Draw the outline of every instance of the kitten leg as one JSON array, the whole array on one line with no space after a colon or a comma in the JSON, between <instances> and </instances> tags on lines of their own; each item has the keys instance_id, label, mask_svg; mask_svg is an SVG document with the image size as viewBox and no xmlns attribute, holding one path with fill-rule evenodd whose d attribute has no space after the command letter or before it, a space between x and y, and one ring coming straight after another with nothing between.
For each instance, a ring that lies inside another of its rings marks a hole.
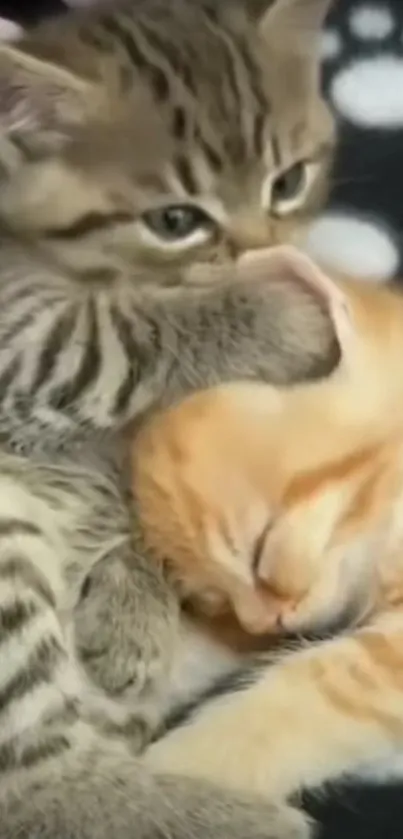
<instances>
[{"instance_id":1,"label":"kitten leg","mask_svg":"<svg viewBox=\"0 0 403 839\"><path fill-rule=\"evenodd\" d=\"M289 654L272 666L263 659L243 677L240 691L213 700L185 725L154 744L146 755L148 764L160 770L178 771L187 775L219 781L229 787L258 792L270 796L286 796L304 786L315 786L358 768L362 765L387 757L403 745L403 622L401 616L390 615L385 621L366 629Z\"/></svg>"},{"instance_id":2,"label":"kitten leg","mask_svg":"<svg viewBox=\"0 0 403 839\"><path fill-rule=\"evenodd\" d=\"M74 643L78 655L91 682L113 699L121 709L121 720L127 733L140 737L142 747L160 723L162 703L172 666L180 632L178 599L174 590L164 577L160 566L150 559L142 541L141 529L134 508L131 514L133 538L119 543L117 547L92 566L81 587L81 594L72 614Z\"/></svg>"},{"instance_id":3,"label":"kitten leg","mask_svg":"<svg viewBox=\"0 0 403 839\"><path fill-rule=\"evenodd\" d=\"M268 274L279 276L292 277L294 281L304 285L319 296L328 310L333 322L337 336L343 348L351 337L352 331L352 321L349 301L342 289L305 254L292 246L282 245L277 247L247 252L239 259L240 270L250 274L250 279Z\"/></svg>"},{"instance_id":4,"label":"kitten leg","mask_svg":"<svg viewBox=\"0 0 403 839\"><path fill-rule=\"evenodd\" d=\"M105 742L84 755L73 753L61 760L55 759L6 780L0 789L0 839L28 838L33 839L136 839L240 839L309 839L310 829L307 820L294 808L281 805L268 805L256 796L234 794L208 783L177 777L151 775L139 761L118 754Z\"/></svg>"},{"instance_id":5,"label":"kitten leg","mask_svg":"<svg viewBox=\"0 0 403 839\"><path fill-rule=\"evenodd\" d=\"M78 650L92 679L109 693L120 694L131 685L138 695L161 686L168 676L179 629L179 606L173 590L169 587L156 563L147 562L143 555L137 556L106 556L93 567L84 584L82 597L76 607L74 617L75 636Z\"/></svg>"}]
</instances>

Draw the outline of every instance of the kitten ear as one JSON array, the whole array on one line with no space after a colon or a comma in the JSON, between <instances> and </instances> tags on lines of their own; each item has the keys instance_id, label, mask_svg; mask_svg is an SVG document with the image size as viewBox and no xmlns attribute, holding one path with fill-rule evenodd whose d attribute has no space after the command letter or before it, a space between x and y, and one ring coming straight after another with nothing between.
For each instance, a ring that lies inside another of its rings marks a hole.
<instances>
[{"instance_id":1,"label":"kitten ear","mask_svg":"<svg viewBox=\"0 0 403 839\"><path fill-rule=\"evenodd\" d=\"M307 286L315 296L319 296L324 306L328 311L334 327L336 336L342 349L346 349L354 333L353 317L350 302L343 289L326 274L306 255L293 246L284 245L261 250L245 252L238 262L241 274L246 273L249 279L253 276L271 276Z\"/></svg>"},{"instance_id":2,"label":"kitten ear","mask_svg":"<svg viewBox=\"0 0 403 839\"><path fill-rule=\"evenodd\" d=\"M264 9L262 0L258 0L262 11L258 17L261 29L265 34L268 40L272 40L274 44L278 44L279 37L285 40L292 39L300 51L306 53L313 45L320 35L323 26L331 5L331 0L274 0L269 5L266 0Z\"/></svg>"},{"instance_id":3,"label":"kitten ear","mask_svg":"<svg viewBox=\"0 0 403 839\"><path fill-rule=\"evenodd\" d=\"M69 71L51 63L33 57L16 48L3 46L0 49L0 138L19 138L24 145L45 149L50 149L60 146L75 127L83 123L94 101L93 85L78 77Z\"/></svg>"},{"instance_id":4,"label":"kitten ear","mask_svg":"<svg viewBox=\"0 0 403 839\"><path fill-rule=\"evenodd\" d=\"M259 21L259 28L267 48L268 59L272 62L273 66L278 68L278 77L282 79L285 72L285 84L292 89L294 80L307 82L311 85L319 86L320 70L320 41L322 28L331 4L329 0L274 0L266 11L261 14Z\"/></svg>"}]
</instances>

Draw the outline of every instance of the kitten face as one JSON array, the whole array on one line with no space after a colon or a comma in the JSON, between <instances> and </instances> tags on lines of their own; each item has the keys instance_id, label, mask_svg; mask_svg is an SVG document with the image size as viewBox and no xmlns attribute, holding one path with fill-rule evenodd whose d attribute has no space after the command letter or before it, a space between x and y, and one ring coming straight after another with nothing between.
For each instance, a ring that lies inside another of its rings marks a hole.
<instances>
[{"instance_id":1,"label":"kitten face","mask_svg":"<svg viewBox=\"0 0 403 839\"><path fill-rule=\"evenodd\" d=\"M0 149L2 166L0 213L7 225L54 253L58 260L82 273L117 271L128 264L138 270L139 279L170 285L198 280L196 266L207 262L226 263L245 250L287 240L308 220L322 198L333 138L332 122L320 97L317 40L327 3L279 0L254 19L247 19L238 0L212 10L207 2L139 0L132 11L96 12L43 26L18 48L0 50L0 112L6 129Z\"/></svg>"},{"instance_id":2,"label":"kitten face","mask_svg":"<svg viewBox=\"0 0 403 839\"><path fill-rule=\"evenodd\" d=\"M294 499L293 493L300 477L309 485L310 471L300 471L295 452L320 440L321 430L315 426L311 439L304 428L298 433L294 409L273 387L239 384L213 392L198 394L156 420L139 435L133 450L135 496L147 542L155 559L167 563L184 598L192 601L205 614L218 614L233 610L244 629L251 633L285 633L317 631L344 619L353 620L364 613L372 601L375 578L373 520L371 514L344 531L340 524L347 519L356 499L358 506L367 475L358 469L349 481L318 479L315 491ZM285 460L284 453L290 444L294 463ZM330 431L323 446L331 457Z\"/></svg>"}]
</instances>

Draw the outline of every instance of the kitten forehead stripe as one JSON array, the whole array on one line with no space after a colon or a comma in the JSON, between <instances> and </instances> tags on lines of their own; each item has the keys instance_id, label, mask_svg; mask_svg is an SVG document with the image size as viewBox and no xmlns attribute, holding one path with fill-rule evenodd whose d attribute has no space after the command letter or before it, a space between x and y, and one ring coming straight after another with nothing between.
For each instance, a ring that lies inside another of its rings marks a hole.
<instances>
[{"instance_id":1,"label":"kitten forehead stripe","mask_svg":"<svg viewBox=\"0 0 403 839\"><path fill-rule=\"evenodd\" d=\"M236 69L236 59L234 53L234 48L231 36L228 32L226 32L219 26L210 21L209 25L216 37L220 40L223 54L224 56L229 85L230 90L232 94L232 100L231 105L235 104L240 116L241 116L242 100L238 84Z\"/></svg>"},{"instance_id":2,"label":"kitten forehead stripe","mask_svg":"<svg viewBox=\"0 0 403 839\"><path fill-rule=\"evenodd\" d=\"M223 33L222 37L227 44L232 64L232 75L234 82L234 98L236 107L239 112L241 122L238 140L238 150L234 144L234 154L241 159L246 159L248 151L248 138L252 156L258 153L256 141L256 120L264 120L268 112L268 104L261 88L258 69L239 40L232 37L227 33Z\"/></svg>"},{"instance_id":3,"label":"kitten forehead stripe","mask_svg":"<svg viewBox=\"0 0 403 839\"><path fill-rule=\"evenodd\" d=\"M191 69L185 61L180 58L178 51L174 48L169 40L161 36L161 33L152 28L151 24L142 20L138 22L138 27L148 44L164 62L168 63L174 75L180 78L184 85L192 95L195 95L196 91Z\"/></svg>"},{"instance_id":4,"label":"kitten forehead stripe","mask_svg":"<svg viewBox=\"0 0 403 839\"><path fill-rule=\"evenodd\" d=\"M278 170L281 166L281 148L280 143L276 134L272 131L270 135L270 143L271 147L274 166Z\"/></svg>"},{"instance_id":5,"label":"kitten forehead stripe","mask_svg":"<svg viewBox=\"0 0 403 839\"><path fill-rule=\"evenodd\" d=\"M102 22L105 28L119 40L123 46L130 61L139 71L144 72L147 76L155 96L157 100L162 102L166 100L169 94L169 84L166 75L162 69L148 58L141 49L139 45L138 38L131 28L125 25L121 25L117 19L110 17L105 17Z\"/></svg>"},{"instance_id":6,"label":"kitten forehead stripe","mask_svg":"<svg viewBox=\"0 0 403 839\"><path fill-rule=\"evenodd\" d=\"M175 106L173 113L172 122L172 133L174 137L178 140L183 140L186 135L187 123L187 119L186 112L184 108L180 106Z\"/></svg>"},{"instance_id":7,"label":"kitten forehead stripe","mask_svg":"<svg viewBox=\"0 0 403 839\"><path fill-rule=\"evenodd\" d=\"M256 102L257 107L257 111L267 115L270 113L270 104L264 93L259 70L253 58L245 41L239 40L237 45L248 72L248 79L251 91Z\"/></svg>"},{"instance_id":8,"label":"kitten forehead stripe","mask_svg":"<svg viewBox=\"0 0 403 839\"><path fill-rule=\"evenodd\" d=\"M259 157L262 156L264 148L264 140L265 118L264 114L260 112L260 113L255 114L253 125L253 146L256 153Z\"/></svg>"},{"instance_id":9,"label":"kitten forehead stripe","mask_svg":"<svg viewBox=\"0 0 403 839\"><path fill-rule=\"evenodd\" d=\"M178 154L174 160L174 167L181 184L187 193L192 197L198 194L199 190L194 170L188 157L183 154Z\"/></svg>"},{"instance_id":10,"label":"kitten forehead stripe","mask_svg":"<svg viewBox=\"0 0 403 839\"><path fill-rule=\"evenodd\" d=\"M100 21L105 30L116 38L123 46L132 64L140 71L146 70L148 67L148 63L146 58L140 50L130 31L124 26L122 26L116 18L109 16L104 16Z\"/></svg>"},{"instance_id":11,"label":"kitten forehead stripe","mask_svg":"<svg viewBox=\"0 0 403 839\"><path fill-rule=\"evenodd\" d=\"M213 171L217 174L223 171L224 167L224 162L222 158L218 152L214 149L210 143L205 140L201 132L198 132L197 138L200 144L203 153L208 163Z\"/></svg>"}]
</instances>

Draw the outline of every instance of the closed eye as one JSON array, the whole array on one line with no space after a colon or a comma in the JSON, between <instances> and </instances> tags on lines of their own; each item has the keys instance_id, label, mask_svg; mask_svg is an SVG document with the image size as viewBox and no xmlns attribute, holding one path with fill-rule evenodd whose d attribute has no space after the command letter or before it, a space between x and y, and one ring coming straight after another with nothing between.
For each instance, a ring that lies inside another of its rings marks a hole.
<instances>
[{"instance_id":1,"label":"closed eye","mask_svg":"<svg viewBox=\"0 0 403 839\"><path fill-rule=\"evenodd\" d=\"M262 531L256 540L253 547L252 558L252 570L254 577L259 577L259 568L261 559L267 536L269 532L273 525L273 520L271 517L266 523Z\"/></svg>"},{"instance_id":2,"label":"closed eye","mask_svg":"<svg viewBox=\"0 0 403 839\"><path fill-rule=\"evenodd\" d=\"M115 226L117 224L121 224L133 222L133 217L130 213L118 212L106 214L95 212L91 212L80 217L70 224L64 227L49 228L43 233L47 238L74 239L83 237L93 232Z\"/></svg>"}]
</instances>

